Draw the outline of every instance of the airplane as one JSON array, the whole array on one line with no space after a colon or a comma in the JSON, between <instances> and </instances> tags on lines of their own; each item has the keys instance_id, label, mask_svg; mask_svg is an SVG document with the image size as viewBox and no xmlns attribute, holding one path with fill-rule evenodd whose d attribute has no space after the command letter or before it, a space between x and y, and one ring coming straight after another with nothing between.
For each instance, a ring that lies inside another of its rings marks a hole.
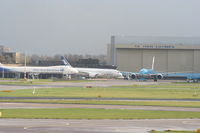
<instances>
[{"instance_id":1,"label":"airplane","mask_svg":"<svg viewBox=\"0 0 200 133\"><path fill-rule=\"evenodd\" d=\"M187 82L191 82L195 83L199 82L200 78L200 73L186 72L188 73L179 72L181 73L177 72L175 73L168 73L167 72L166 77L171 78L181 78L186 79Z\"/></svg>"},{"instance_id":2,"label":"airplane","mask_svg":"<svg viewBox=\"0 0 200 133\"><path fill-rule=\"evenodd\" d=\"M136 79L143 80L152 79L156 82L158 79L162 79L165 75L165 73L160 73L155 71L154 68L155 56L153 56L152 67L151 69L143 68L137 73L131 72L122 72L122 73L126 80L127 79Z\"/></svg>"},{"instance_id":3,"label":"airplane","mask_svg":"<svg viewBox=\"0 0 200 133\"><path fill-rule=\"evenodd\" d=\"M152 67L151 69L143 68L137 73L129 72L122 72L122 73L126 80L127 79L137 79L142 80L153 79L155 81L165 78L168 79L175 79L182 78L186 79L187 82L198 82L200 79L200 73L186 72L161 72L163 73L159 72L156 72L154 69L155 56L153 56Z\"/></svg>"},{"instance_id":4,"label":"airplane","mask_svg":"<svg viewBox=\"0 0 200 133\"><path fill-rule=\"evenodd\" d=\"M77 70L78 70L79 73L77 74L84 76L84 77L95 78L123 78L123 77L120 71L113 69L108 69L92 68L85 68L73 67ZM61 59L64 64L65 65L69 65L71 66L64 56L61 56Z\"/></svg>"},{"instance_id":5,"label":"airplane","mask_svg":"<svg viewBox=\"0 0 200 133\"><path fill-rule=\"evenodd\" d=\"M13 72L18 74L23 73L24 73L24 78L26 78L26 73L27 73L34 79L35 76L37 75L37 76L42 73L60 74L63 74L63 76L70 76L71 74L75 74L79 71L74 68L70 66L72 65L58 66L53 66L45 67L41 67L25 66L27 65L18 67L17 66L13 67L14 66L4 66L4 65L0 63L0 70L2 73L7 72Z\"/></svg>"}]
</instances>

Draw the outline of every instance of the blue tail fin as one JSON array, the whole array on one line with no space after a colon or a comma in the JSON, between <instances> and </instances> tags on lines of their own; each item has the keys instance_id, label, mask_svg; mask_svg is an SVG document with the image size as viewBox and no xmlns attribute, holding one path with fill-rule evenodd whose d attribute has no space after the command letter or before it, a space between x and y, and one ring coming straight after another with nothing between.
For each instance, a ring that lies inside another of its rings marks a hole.
<instances>
[{"instance_id":1,"label":"blue tail fin","mask_svg":"<svg viewBox=\"0 0 200 133\"><path fill-rule=\"evenodd\" d=\"M71 66L69 62L68 62L64 56L61 56L61 59L64 65L67 66Z\"/></svg>"}]
</instances>

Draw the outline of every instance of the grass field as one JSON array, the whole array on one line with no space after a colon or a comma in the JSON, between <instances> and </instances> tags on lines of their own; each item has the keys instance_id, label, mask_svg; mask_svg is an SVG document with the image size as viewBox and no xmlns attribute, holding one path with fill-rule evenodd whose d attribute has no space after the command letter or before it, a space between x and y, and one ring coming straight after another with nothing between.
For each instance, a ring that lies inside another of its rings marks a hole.
<instances>
[{"instance_id":1,"label":"grass field","mask_svg":"<svg viewBox=\"0 0 200 133\"><path fill-rule=\"evenodd\" d=\"M47 103L64 104L86 104L103 105L121 105L138 106L152 106L169 107L187 107L200 108L200 102L184 101L116 101L98 100L22 100L18 99L20 100L0 100L0 102L12 102L29 103Z\"/></svg>"},{"instance_id":2,"label":"grass field","mask_svg":"<svg viewBox=\"0 0 200 133\"><path fill-rule=\"evenodd\" d=\"M102 97L107 98L162 98L171 99L169 98L176 99L200 99L200 93L199 84L191 85L193 84L185 85L179 84L171 85L167 85L163 84L165 85L138 85L119 87L106 87L108 88L98 87L89 88L81 87L76 87L56 88L48 88L36 89L35 95L32 94L33 90L32 89L18 90L13 90L12 92L8 93L7 93L0 91L0 96L5 96L26 97L79 97L100 98Z\"/></svg>"},{"instance_id":3,"label":"grass field","mask_svg":"<svg viewBox=\"0 0 200 133\"><path fill-rule=\"evenodd\" d=\"M0 109L0 112L2 112L2 118L26 118L35 119L39 118L44 119L169 119L196 118L200 118L200 112L193 112L173 111L158 111L138 110L130 110L110 109L93 109L73 108L62 109L64 108L60 109Z\"/></svg>"},{"instance_id":4,"label":"grass field","mask_svg":"<svg viewBox=\"0 0 200 133\"><path fill-rule=\"evenodd\" d=\"M74 83L89 82L94 82L91 80L63 80L59 81L58 79L58 81L54 81L51 79L33 79L35 80L31 79L26 80L22 79L11 79L13 80L9 79L0 79L0 85L29 85L34 84L38 85L43 84L47 84L53 82L59 82L57 83L62 82L69 82Z\"/></svg>"},{"instance_id":5,"label":"grass field","mask_svg":"<svg viewBox=\"0 0 200 133\"><path fill-rule=\"evenodd\" d=\"M115 86L111 87L76 87L54 88L36 88L34 96L33 92L34 89L12 90L0 90L0 97L67 97L100 98L139 98L178 99L200 99L200 84L182 84L177 83L173 84L146 85ZM3 115L2 118L33 118L56 119L163 119L196 118L200 118L200 112L168 111L159 111L137 110L131 110L109 109L97 109L69 108L65 109L60 109L0 109ZM92 100L0 100L0 102L21 102L44 103L49 103L88 104L97 104L116 105L151 106L162 106L185 107L193 107L200 108L200 102L173 101L130 101ZM19 82L24 82L23 80Z\"/></svg>"},{"instance_id":6,"label":"grass field","mask_svg":"<svg viewBox=\"0 0 200 133\"><path fill-rule=\"evenodd\" d=\"M183 131L171 130L167 130L165 131L152 131L149 133L199 133L196 131Z\"/></svg>"}]
</instances>

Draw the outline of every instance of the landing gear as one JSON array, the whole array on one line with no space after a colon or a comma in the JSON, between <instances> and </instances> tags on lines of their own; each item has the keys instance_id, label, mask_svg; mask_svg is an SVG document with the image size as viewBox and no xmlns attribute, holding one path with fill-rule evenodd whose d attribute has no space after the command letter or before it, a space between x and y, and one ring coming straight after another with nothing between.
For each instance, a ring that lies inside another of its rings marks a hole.
<instances>
[{"instance_id":1,"label":"landing gear","mask_svg":"<svg viewBox=\"0 0 200 133\"><path fill-rule=\"evenodd\" d=\"M67 74L63 74L63 78L66 79L71 79L71 75Z\"/></svg>"},{"instance_id":2,"label":"landing gear","mask_svg":"<svg viewBox=\"0 0 200 133\"><path fill-rule=\"evenodd\" d=\"M187 79L187 82L190 83L198 83L200 81L197 79Z\"/></svg>"},{"instance_id":3,"label":"landing gear","mask_svg":"<svg viewBox=\"0 0 200 133\"><path fill-rule=\"evenodd\" d=\"M157 82L157 78L158 80L157 76L154 76L153 78L154 82Z\"/></svg>"},{"instance_id":4,"label":"landing gear","mask_svg":"<svg viewBox=\"0 0 200 133\"><path fill-rule=\"evenodd\" d=\"M35 73L29 73L28 76L29 79L39 79L39 74Z\"/></svg>"},{"instance_id":5,"label":"landing gear","mask_svg":"<svg viewBox=\"0 0 200 133\"><path fill-rule=\"evenodd\" d=\"M198 79L194 79L193 81L194 83L198 83Z\"/></svg>"}]
</instances>

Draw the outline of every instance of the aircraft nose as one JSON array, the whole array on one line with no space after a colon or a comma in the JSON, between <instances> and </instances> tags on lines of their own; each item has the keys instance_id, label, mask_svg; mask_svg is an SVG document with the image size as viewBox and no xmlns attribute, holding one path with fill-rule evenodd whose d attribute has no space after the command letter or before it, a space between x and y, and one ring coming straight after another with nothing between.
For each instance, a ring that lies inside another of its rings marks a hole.
<instances>
[{"instance_id":1,"label":"aircraft nose","mask_svg":"<svg viewBox=\"0 0 200 133\"><path fill-rule=\"evenodd\" d=\"M78 73L79 71L77 69L73 68L72 72L73 70L73 73Z\"/></svg>"},{"instance_id":2,"label":"aircraft nose","mask_svg":"<svg viewBox=\"0 0 200 133\"><path fill-rule=\"evenodd\" d=\"M123 76L121 72L119 74L119 78L123 78Z\"/></svg>"},{"instance_id":3,"label":"aircraft nose","mask_svg":"<svg viewBox=\"0 0 200 133\"><path fill-rule=\"evenodd\" d=\"M121 72L120 71L116 71L118 72L114 75L118 78L122 78L123 76Z\"/></svg>"}]
</instances>

